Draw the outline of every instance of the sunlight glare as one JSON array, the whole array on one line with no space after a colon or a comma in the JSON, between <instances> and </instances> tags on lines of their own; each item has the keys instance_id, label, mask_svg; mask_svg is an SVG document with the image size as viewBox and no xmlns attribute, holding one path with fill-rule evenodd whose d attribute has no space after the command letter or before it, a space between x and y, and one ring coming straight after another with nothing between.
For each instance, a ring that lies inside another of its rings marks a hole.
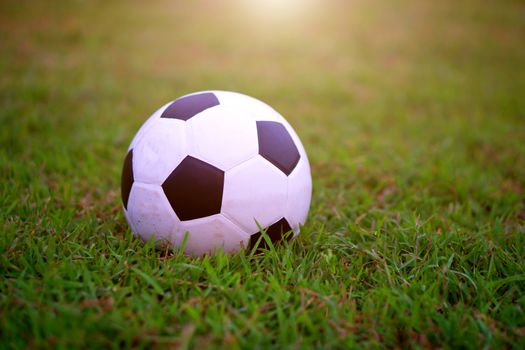
<instances>
[{"instance_id":1,"label":"sunlight glare","mask_svg":"<svg viewBox=\"0 0 525 350\"><path fill-rule=\"evenodd\" d=\"M244 12L248 14L256 20L269 21L284 21L297 20L308 15L314 7L314 0L239 0L240 4Z\"/></svg>"}]
</instances>

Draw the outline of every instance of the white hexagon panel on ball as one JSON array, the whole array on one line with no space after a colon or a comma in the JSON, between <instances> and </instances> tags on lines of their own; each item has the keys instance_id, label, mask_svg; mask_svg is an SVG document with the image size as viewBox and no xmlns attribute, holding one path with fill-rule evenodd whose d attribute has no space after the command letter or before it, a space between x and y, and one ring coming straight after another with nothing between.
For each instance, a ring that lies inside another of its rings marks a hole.
<instances>
[{"instance_id":1,"label":"white hexagon panel on ball","mask_svg":"<svg viewBox=\"0 0 525 350\"><path fill-rule=\"evenodd\" d=\"M179 226L180 222L173 211L161 187L157 185L139 183L135 181L130 192L127 207L127 216L134 233L139 236L144 240L148 240L152 236L157 240L161 240L173 242L173 235L175 232L175 228Z\"/></svg>"},{"instance_id":2,"label":"white hexagon panel on ball","mask_svg":"<svg viewBox=\"0 0 525 350\"><path fill-rule=\"evenodd\" d=\"M212 91L217 97L221 104L225 106L232 106L243 113L244 117L249 117L255 120L268 120L281 121L285 119L269 105L261 101L250 96L235 92L223 91Z\"/></svg>"},{"instance_id":3,"label":"white hexagon panel on ball","mask_svg":"<svg viewBox=\"0 0 525 350\"><path fill-rule=\"evenodd\" d=\"M250 235L244 231L221 214L214 215L188 221L183 221L177 229L175 239L177 243L182 242L187 234L185 249L193 255L202 255L208 253L212 253L217 249L221 249L227 252L234 252L240 250L242 246L247 246L249 243Z\"/></svg>"},{"instance_id":4,"label":"white hexagon panel on ball","mask_svg":"<svg viewBox=\"0 0 525 350\"><path fill-rule=\"evenodd\" d=\"M225 171L251 158L256 155L258 151L257 134L256 125L254 121L247 117L243 111L235 106L225 106L220 105L206 110L187 121L188 133L188 139L190 154L215 166Z\"/></svg>"},{"instance_id":5,"label":"white hexagon panel on ball","mask_svg":"<svg viewBox=\"0 0 525 350\"><path fill-rule=\"evenodd\" d=\"M261 156L257 156L226 172L225 177L224 191L222 203L222 213L249 233L253 234L259 231L259 226L266 227L277 221L279 219L284 216L287 194L287 177Z\"/></svg>"},{"instance_id":6,"label":"white hexagon panel on ball","mask_svg":"<svg viewBox=\"0 0 525 350\"><path fill-rule=\"evenodd\" d=\"M311 199L312 185L310 174L310 170L307 158L301 158L295 169L293 171L288 178L288 194L286 204L286 212L285 217L289 222L295 234L298 234L301 226L305 224Z\"/></svg>"},{"instance_id":7,"label":"white hexagon panel on ball","mask_svg":"<svg viewBox=\"0 0 525 350\"><path fill-rule=\"evenodd\" d=\"M185 122L178 120L160 118L153 121L142 137L137 143L133 149L133 168L135 180L143 183L156 184L161 184L164 180L183 159L187 155L186 136L186 127Z\"/></svg>"}]
</instances>

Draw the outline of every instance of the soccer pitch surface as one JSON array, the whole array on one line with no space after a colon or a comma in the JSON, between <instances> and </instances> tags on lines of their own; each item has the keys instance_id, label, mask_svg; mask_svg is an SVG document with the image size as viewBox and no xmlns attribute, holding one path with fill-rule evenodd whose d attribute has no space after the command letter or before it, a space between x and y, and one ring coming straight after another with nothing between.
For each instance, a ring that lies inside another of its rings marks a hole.
<instances>
[{"instance_id":1,"label":"soccer pitch surface","mask_svg":"<svg viewBox=\"0 0 525 350\"><path fill-rule=\"evenodd\" d=\"M55 2L3 1L0 5L0 348L122 348L334 348L351 347L450 348L525 347L525 4L519 1L359 1L355 2L296 0L289 3L239 2L97 1ZM183 94L206 89L236 90L267 102L287 118L302 139L312 166L313 194L309 217L298 238L258 256L245 253L191 259L176 251L159 250L133 237L122 213L119 186L121 168L128 144L140 125L159 106Z\"/></svg>"}]
</instances>

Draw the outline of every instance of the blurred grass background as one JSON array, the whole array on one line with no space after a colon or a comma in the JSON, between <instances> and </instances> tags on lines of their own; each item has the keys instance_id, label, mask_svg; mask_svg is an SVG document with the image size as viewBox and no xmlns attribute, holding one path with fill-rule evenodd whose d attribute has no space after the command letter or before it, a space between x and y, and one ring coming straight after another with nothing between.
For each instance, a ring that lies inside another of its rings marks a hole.
<instances>
[{"instance_id":1,"label":"blurred grass background","mask_svg":"<svg viewBox=\"0 0 525 350\"><path fill-rule=\"evenodd\" d=\"M0 5L0 222L2 229L0 244L0 335L3 346L12 347L144 346L313 347L374 346L403 347L520 347L524 345L525 234L525 4L521 1L317 1L180 1L2 1ZM234 90L254 96L272 105L290 121L303 141L312 165L314 192L309 220L298 240L263 257L248 258L242 254L197 260L159 253L131 238L120 208L119 177L124 152L138 127L158 106L185 93L206 89Z\"/></svg>"}]
</instances>

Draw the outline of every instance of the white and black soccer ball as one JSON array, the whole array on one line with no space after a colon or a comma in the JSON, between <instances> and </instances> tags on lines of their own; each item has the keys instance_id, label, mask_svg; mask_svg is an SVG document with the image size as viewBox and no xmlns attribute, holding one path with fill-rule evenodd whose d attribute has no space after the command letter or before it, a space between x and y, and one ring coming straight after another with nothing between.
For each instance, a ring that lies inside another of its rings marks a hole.
<instances>
[{"instance_id":1,"label":"white and black soccer ball","mask_svg":"<svg viewBox=\"0 0 525 350\"><path fill-rule=\"evenodd\" d=\"M220 246L229 253L254 244L260 237L260 227L264 228L273 242L279 242L288 231L297 235L307 216L310 203L312 183L307 155L297 135L289 124L279 113L263 102L239 93L220 91L204 91L184 96L161 107L144 124L131 142L123 167L121 187L124 212L134 234L147 241L153 234L155 240L166 240L176 247L180 247L187 233L185 252L194 255L210 253Z\"/></svg>"}]
</instances>

